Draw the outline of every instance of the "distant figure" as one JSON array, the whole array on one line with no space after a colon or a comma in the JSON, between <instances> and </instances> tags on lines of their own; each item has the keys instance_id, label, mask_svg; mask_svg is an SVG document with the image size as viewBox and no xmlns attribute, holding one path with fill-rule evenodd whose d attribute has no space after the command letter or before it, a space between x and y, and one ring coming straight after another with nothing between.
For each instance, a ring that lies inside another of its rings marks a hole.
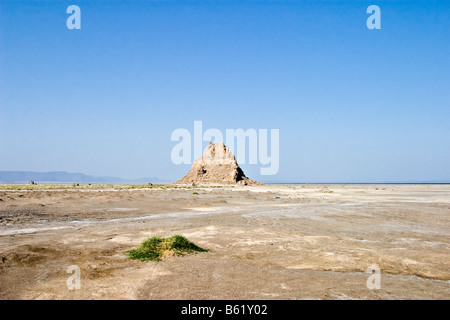
<instances>
[{"instance_id":1,"label":"distant figure","mask_svg":"<svg viewBox=\"0 0 450 320\"><path fill-rule=\"evenodd\" d=\"M36 185L38 184L33 181L31 181L27 184L32 185Z\"/></svg>"},{"instance_id":2,"label":"distant figure","mask_svg":"<svg viewBox=\"0 0 450 320\"><path fill-rule=\"evenodd\" d=\"M79 183L73 183L73 185L74 187L79 186Z\"/></svg>"},{"instance_id":3,"label":"distant figure","mask_svg":"<svg viewBox=\"0 0 450 320\"><path fill-rule=\"evenodd\" d=\"M151 186L152 186L154 185L150 182L146 185Z\"/></svg>"}]
</instances>

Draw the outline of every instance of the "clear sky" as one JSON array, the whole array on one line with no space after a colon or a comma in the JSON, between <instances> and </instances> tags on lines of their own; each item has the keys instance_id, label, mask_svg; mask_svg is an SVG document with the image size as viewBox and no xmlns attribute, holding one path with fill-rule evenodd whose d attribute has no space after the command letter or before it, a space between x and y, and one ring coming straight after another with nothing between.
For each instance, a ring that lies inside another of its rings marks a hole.
<instances>
[{"instance_id":1,"label":"clear sky","mask_svg":"<svg viewBox=\"0 0 450 320\"><path fill-rule=\"evenodd\" d=\"M280 129L280 167L277 176L259 176L260 165L243 165L244 172L251 178L265 182L397 182L450 181L450 1L106 1L34 1L0 0L0 170L47 171L64 171L129 178L157 176L162 179L176 180L188 172L190 165L173 165L170 153L175 144L169 137L176 128L186 128L192 132L195 119L203 122L203 128L234 129ZM66 8L73 3L81 8L81 30L68 30ZM373 3L381 8L381 30L368 30L366 8Z\"/></svg>"}]
</instances>

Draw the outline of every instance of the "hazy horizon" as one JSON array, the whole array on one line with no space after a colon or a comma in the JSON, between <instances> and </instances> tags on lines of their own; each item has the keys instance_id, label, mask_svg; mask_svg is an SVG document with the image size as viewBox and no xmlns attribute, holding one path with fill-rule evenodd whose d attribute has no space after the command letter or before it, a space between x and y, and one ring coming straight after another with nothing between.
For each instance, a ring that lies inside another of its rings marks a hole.
<instances>
[{"instance_id":1,"label":"hazy horizon","mask_svg":"<svg viewBox=\"0 0 450 320\"><path fill-rule=\"evenodd\" d=\"M55 171L41 172L19 171L0 171L0 183L26 183L30 181L45 183L71 183L75 182L96 183L115 183L119 184L124 183L146 183L150 182L155 183L170 183L175 181L161 177L116 177L93 175L87 175L84 173L79 172ZM265 181L260 181L268 184L450 184L450 180L432 181L392 181L388 182L384 181L360 182L330 181L290 181L280 182L267 180ZM40 178L39 180L39 174L56 174L55 178L48 180ZM25 174L22 179L18 179L14 180L9 173L21 174ZM74 177L71 179L68 178L64 179L58 178L57 174L67 174L68 177ZM76 179L76 175L82 175L84 180Z\"/></svg>"}]
</instances>

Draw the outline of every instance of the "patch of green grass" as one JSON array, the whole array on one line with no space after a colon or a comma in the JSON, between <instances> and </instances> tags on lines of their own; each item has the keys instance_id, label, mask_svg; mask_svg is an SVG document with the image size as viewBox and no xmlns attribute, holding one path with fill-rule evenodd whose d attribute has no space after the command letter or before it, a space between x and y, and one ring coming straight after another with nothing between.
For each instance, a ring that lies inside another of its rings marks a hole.
<instances>
[{"instance_id":1,"label":"patch of green grass","mask_svg":"<svg viewBox=\"0 0 450 320\"><path fill-rule=\"evenodd\" d=\"M208 252L209 250L200 247L191 242L184 237L179 235L175 235L168 238L153 237L146 240L136 249L127 251L126 253L129 259L144 261L160 261L172 255L182 255L199 252Z\"/></svg>"},{"instance_id":2,"label":"patch of green grass","mask_svg":"<svg viewBox=\"0 0 450 320\"><path fill-rule=\"evenodd\" d=\"M198 195L198 192L194 192L191 194L195 195Z\"/></svg>"},{"instance_id":3,"label":"patch of green grass","mask_svg":"<svg viewBox=\"0 0 450 320\"><path fill-rule=\"evenodd\" d=\"M20 198L24 196L25 195L21 194L17 196Z\"/></svg>"}]
</instances>

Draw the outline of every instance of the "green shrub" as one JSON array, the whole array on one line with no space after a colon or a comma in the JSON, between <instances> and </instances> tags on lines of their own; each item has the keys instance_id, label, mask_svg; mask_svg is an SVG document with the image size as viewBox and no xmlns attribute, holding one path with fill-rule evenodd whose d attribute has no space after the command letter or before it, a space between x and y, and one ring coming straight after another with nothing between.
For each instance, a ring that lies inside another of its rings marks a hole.
<instances>
[{"instance_id":1,"label":"green shrub","mask_svg":"<svg viewBox=\"0 0 450 320\"><path fill-rule=\"evenodd\" d=\"M175 235L169 238L161 238L156 236L146 240L136 249L128 251L126 253L130 259L144 261L160 261L172 255L182 255L199 252L206 252L210 250L199 247L182 236L178 235Z\"/></svg>"}]
</instances>

